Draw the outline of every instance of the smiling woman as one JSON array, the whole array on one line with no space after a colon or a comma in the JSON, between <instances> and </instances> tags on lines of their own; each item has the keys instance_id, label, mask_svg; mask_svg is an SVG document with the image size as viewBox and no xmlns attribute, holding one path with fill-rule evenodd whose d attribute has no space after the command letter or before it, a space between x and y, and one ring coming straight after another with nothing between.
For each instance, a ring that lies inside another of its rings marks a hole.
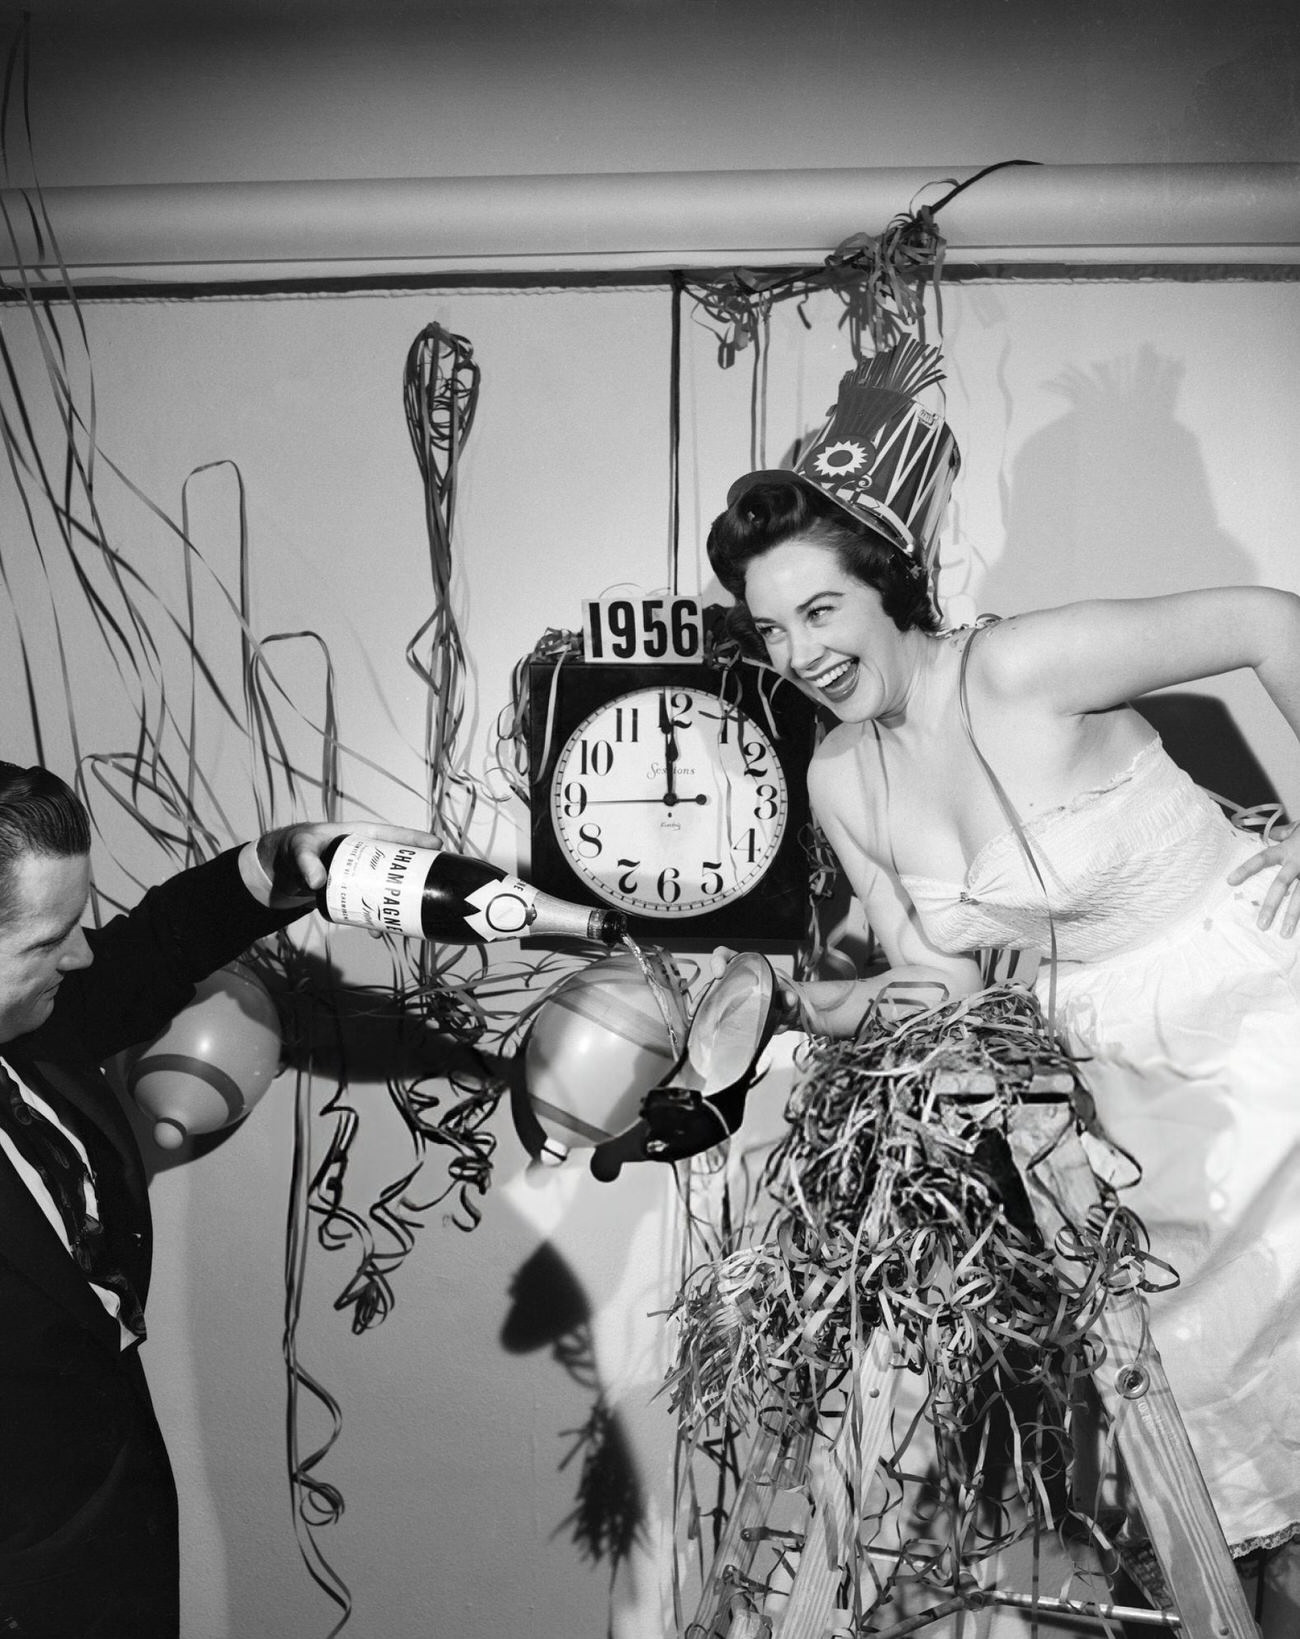
<instances>
[{"instance_id":1,"label":"smiling woman","mask_svg":"<svg viewBox=\"0 0 1300 1639\"><path fill-rule=\"evenodd\" d=\"M902 577L879 574L880 586L871 579L879 556L891 550L879 541L853 539L848 531L829 521L813 519L806 530L793 535L784 553L767 553L753 564L746 578L746 595L754 625L772 663L799 680L810 695L846 718L887 715L896 704L891 698L897 655L923 641L928 628L919 624L900 626L885 604L901 600L887 597Z\"/></svg>"},{"instance_id":2,"label":"smiling woman","mask_svg":"<svg viewBox=\"0 0 1300 1639\"><path fill-rule=\"evenodd\" d=\"M939 505L957 458L940 420L878 384L892 366L888 356L845 378L835 416L795 469L742 479L709 536L710 560L773 667L839 719L815 752L808 778L811 806L888 959L888 971L856 981L789 986L806 1028L822 1034L853 1035L875 997L901 977L932 979L945 999L980 987L980 955L992 946L1044 956L1037 985L1053 1024L1080 1057L1107 1136L1142 1169L1125 1197L1182 1283L1151 1298L1151 1325L1228 1541L1238 1556L1300 1536L1300 1468L1294 1459L1294 1408L1300 1388L1300 1111L1293 1090L1300 1044L1300 834L1283 825L1264 838L1237 828L1170 758L1129 700L1164 686L1250 666L1300 736L1300 596L1266 587L1231 587L1126 601L1089 601L945 632L930 610Z\"/></svg>"}]
</instances>

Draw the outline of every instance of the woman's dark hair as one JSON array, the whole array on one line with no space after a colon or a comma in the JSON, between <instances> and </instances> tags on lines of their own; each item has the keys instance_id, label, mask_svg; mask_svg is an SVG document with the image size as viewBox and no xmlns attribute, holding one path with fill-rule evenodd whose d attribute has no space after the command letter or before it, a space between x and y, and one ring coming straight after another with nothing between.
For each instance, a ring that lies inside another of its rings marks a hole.
<instances>
[{"instance_id":1,"label":"woman's dark hair","mask_svg":"<svg viewBox=\"0 0 1300 1639\"><path fill-rule=\"evenodd\" d=\"M878 591L884 609L900 630L937 631L940 624L923 571L886 537L858 520L807 484L794 480L761 481L749 488L714 521L707 542L708 559L719 581L738 603L731 623L743 646L765 652L743 604L746 573L749 563L776 547L796 538L833 549L843 572Z\"/></svg>"},{"instance_id":2,"label":"woman's dark hair","mask_svg":"<svg viewBox=\"0 0 1300 1639\"><path fill-rule=\"evenodd\" d=\"M0 915L9 909L12 874L17 863L28 854L63 857L87 854L92 843L86 807L62 779L38 765L27 769L0 761Z\"/></svg>"}]
</instances>

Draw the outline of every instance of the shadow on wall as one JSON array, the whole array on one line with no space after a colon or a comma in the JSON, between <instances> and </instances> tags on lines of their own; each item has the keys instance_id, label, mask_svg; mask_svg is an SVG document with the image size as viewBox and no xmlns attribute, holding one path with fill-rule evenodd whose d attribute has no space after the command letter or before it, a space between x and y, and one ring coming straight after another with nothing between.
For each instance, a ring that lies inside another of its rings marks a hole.
<instances>
[{"instance_id":1,"label":"shadow on wall","mask_svg":"<svg viewBox=\"0 0 1300 1639\"><path fill-rule=\"evenodd\" d=\"M1227 706L1216 697L1179 691L1143 698L1135 703L1137 709L1157 731L1171 757L1203 788L1235 807L1246 808L1279 803L1278 793L1236 724Z\"/></svg>"},{"instance_id":2,"label":"shadow on wall","mask_svg":"<svg viewBox=\"0 0 1300 1639\"><path fill-rule=\"evenodd\" d=\"M501 1330L501 1346L510 1354L525 1354L548 1348L553 1359L593 1398L588 1418L581 1428L564 1431L573 1442L559 1466L563 1468L579 1458L574 1509L561 1524L570 1528L572 1541L586 1560L607 1563L612 1576L629 1556L642 1529L645 1512L642 1490L631 1448L618 1413L610 1407L598 1373L588 1300L571 1267L550 1243L544 1243L521 1264L510 1285L510 1307Z\"/></svg>"},{"instance_id":3,"label":"shadow on wall","mask_svg":"<svg viewBox=\"0 0 1300 1639\"><path fill-rule=\"evenodd\" d=\"M286 983L276 971L262 975L275 1001L284 1033L279 1074L292 1070L312 1073L326 1083L360 1087L398 1082L417 1089L430 1089L444 1081L487 1088L504 1081L508 1061L439 1028L437 1022L421 1016L408 997L381 985L356 986L341 981L323 956L300 950L294 957L294 983ZM122 1097L142 1147L149 1177L201 1158L228 1143L240 1131L241 1123L191 1137L180 1151L161 1151L151 1138L152 1124L130 1098ZM436 1121L439 1098L430 1099L429 1120Z\"/></svg>"},{"instance_id":4,"label":"shadow on wall","mask_svg":"<svg viewBox=\"0 0 1300 1639\"><path fill-rule=\"evenodd\" d=\"M1255 582L1259 571L1246 550L1217 524L1208 474L1197 440L1177 419L1176 402L1184 367L1145 345L1135 355L1065 372L1046 386L1066 402L1066 413L1026 441L1004 483L1005 548L984 579L980 608L1004 615L1096 597L1143 597L1207 586ZM1137 707L1158 731L1171 755L1200 785L1241 807L1278 801L1277 793L1225 704L1210 695L1179 691L1144 697Z\"/></svg>"},{"instance_id":5,"label":"shadow on wall","mask_svg":"<svg viewBox=\"0 0 1300 1639\"><path fill-rule=\"evenodd\" d=\"M1066 413L1027 440L1002 483L1006 537L1002 555L988 570L980 595L981 609L1007 614L1094 597L1139 597L1203 586L1255 581L1257 568L1244 548L1217 525L1204 459L1193 434L1176 419L1176 401L1184 367L1145 345L1133 357L1097 363L1088 371L1072 368L1045 386L1065 401Z\"/></svg>"},{"instance_id":6,"label":"shadow on wall","mask_svg":"<svg viewBox=\"0 0 1300 1639\"><path fill-rule=\"evenodd\" d=\"M607 1572L608 1590L590 1595L613 1602L615 1580L643 1535L647 1505L623 1414L613 1405L597 1358L590 1297L567 1260L547 1242L514 1266L506 1306L491 1282L483 1283L483 1312L467 1305L457 1313L464 1349L495 1334L506 1355L550 1357L553 1383L533 1386L533 1416L555 1433L557 1480L544 1494L559 1501L548 1524L552 1538L571 1541L583 1561ZM402 1128L383 1086L391 1079L434 1081L484 1070L504 1074L504 1061L463 1045L416 1015L389 991L340 984L315 957L302 957L312 982L279 997L284 1009L286 1065L311 1069L325 1088L346 1071L351 1091L345 1102L361 1112L370 1137L345 1201L374 1234L370 1260L393 1277L405 1325L448 1289L446 1237L418 1238L441 1223L444 1212L404 1215L417 1242L409 1268L398 1269L399 1248L372 1213L376 1169L386 1182L403 1172ZM318 1542L328 1564L348 1585L358 1616L381 1598L398 1611L423 1596L420 1576L378 1593L379 1564L392 1556L370 1552L365 1534L388 1508L401 1526L406 1503L418 1513L444 1447L413 1432L399 1451L401 1419L423 1404L425 1364L409 1372L410 1350L391 1332L370 1348L368 1368L354 1365L344 1331L332 1330L313 1336L305 1362L326 1395L338 1395L345 1438L315 1476L341 1488L363 1535L322 1534ZM226 1633L257 1632L263 1594L255 1582L224 1570L257 1563L257 1533L276 1531L275 1543L263 1550L282 1561L288 1600L308 1611L315 1596L273 1505L281 1498L249 1497L239 1465L227 1458L225 1432L244 1412L243 1393L268 1367L266 1336L248 1330L221 1337L223 1376L176 1395L189 1443L179 1467L187 1508L220 1541L225 1560L202 1568L210 1598L222 1601ZM275 1283L257 1235L258 1213L249 1211L232 1222L220 1237L201 1238L202 1219L187 1220L195 1235L186 1255L199 1291L238 1275L257 1294ZM261 1125L243 1129L241 1162L258 1193L286 1189L282 1155L265 1142ZM365 1250L355 1238L327 1248L348 1266L334 1271L317 1262L321 1217L316 1210L308 1227L316 1279L338 1291ZM185 1161L210 1160L241 1131L235 1128L198 1138L178 1155L144 1144L157 1172ZM217 1319L194 1304L181 1315L194 1354L212 1360ZM511 1247L519 1240L499 1198L492 1207L498 1223L480 1226L491 1246L494 1230ZM302 1393L301 1426L315 1439L319 1413L312 1394ZM447 1179L446 1153L439 1150L430 1161L429 1196ZM428 1629L400 1624L387 1631L414 1635ZM576 1417L568 1384L580 1391ZM551 1406L566 1410L546 1422Z\"/></svg>"}]
</instances>

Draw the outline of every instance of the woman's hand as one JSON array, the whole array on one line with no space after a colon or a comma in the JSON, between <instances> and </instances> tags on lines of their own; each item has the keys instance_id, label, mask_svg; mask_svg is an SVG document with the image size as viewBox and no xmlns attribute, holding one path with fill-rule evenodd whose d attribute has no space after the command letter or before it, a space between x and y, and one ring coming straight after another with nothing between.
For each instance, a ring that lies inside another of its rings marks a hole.
<instances>
[{"instance_id":1,"label":"woman's hand","mask_svg":"<svg viewBox=\"0 0 1300 1639\"><path fill-rule=\"evenodd\" d=\"M1262 929L1270 928L1285 901L1287 907L1277 930L1283 937L1291 937L1300 925L1300 824L1275 828L1268 846L1242 863L1227 877L1230 884L1239 885L1258 873L1273 868L1276 873L1266 892L1258 914L1257 925Z\"/></svg>"},{"instance_id":2,"label":"woman's hand","mask_svg":"<svg viewBox=\"0 0 1300 1639\"><path fill-rule=\"evenodd\" d=\"M403 827L364 822L312 822L292 825L265 833L256 843L258 860L272 887L272 903L281 905L312 898L325 884L328 872L320 856L329 842L343 835L358 835L381 841L435 849L439 845L429 833Z\"/></svg>"},{"instance_id":3,"label":"woman's hand","mask_svg":"<svg viewBox=\"0 0 1300 1639\"><path fill-rule=\"evenodd\" d=\"M777 1032L794 1030L809 1031L813 1028L810 1014L804 1002L800 988L795 982L774 969L775 987L780 1009L775 1026ZM715 947L710 956L710 976L715 981L722 977L729 963L738 953L729 947Z\"/></svg>"}]
</instances>

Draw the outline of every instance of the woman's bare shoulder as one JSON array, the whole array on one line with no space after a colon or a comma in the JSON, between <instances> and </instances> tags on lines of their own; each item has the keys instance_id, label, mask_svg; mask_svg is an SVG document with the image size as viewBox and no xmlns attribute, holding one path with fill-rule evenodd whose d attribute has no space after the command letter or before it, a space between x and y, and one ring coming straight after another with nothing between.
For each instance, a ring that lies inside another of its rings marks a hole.
<instances>
[{"instance_id":1,"label":"woman's bare shoulder","mask_svg":"<svg viewBox=\"0 0 1300 1639\"><path fill-rule=\"evenodd\" d=\"M815 783L820 787L832 785L860 769L864 732L863 724L839 722L835 724L824 736L814 750L808 769L808 776L810 791Z\"/></svg>"},{"instance_id":2,"label":"woman's bare shoulder","mask_svg":"<svg viewBox=\"0 0 1300 1639\"><path fill-rule=\"evenodd\" d=\"M853 823L855 830L867 823L863 762L866 725L851 723L838 723L828 732L816 748L807 770L807 788L812 809L822 824L838 819Z\"/></svg>"},{"instance_id":3,"label":"woman's bare shoulder","mask_svg":"<svg viewBox=\"0 0 1300 1639\"><path fill-rule=\"evenodd\" d=\"M992 621L972 632L968 667L970 678L991 695L1010 701L1036 695L1045 681L1059 666L1064 646L1068 643L1081 605L1074 604L1020 613Z\"/></svg>"}]
</instances>

